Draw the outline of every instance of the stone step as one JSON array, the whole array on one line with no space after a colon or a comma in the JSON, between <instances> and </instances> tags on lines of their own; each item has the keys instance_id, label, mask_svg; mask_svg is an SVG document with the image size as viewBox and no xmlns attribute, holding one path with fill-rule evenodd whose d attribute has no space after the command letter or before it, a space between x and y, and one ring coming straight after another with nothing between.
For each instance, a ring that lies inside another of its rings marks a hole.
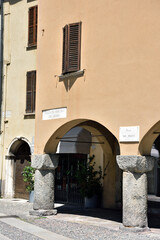
<instances>
[{"instance_id":1,"label":"stone step","mask_svg":"<svg viewBox=\"0 0 160 240\"><path fill-rule=\"evenodd\" d=\"M4 214L0 213L0 222L2 222L14 227L23 231L31 234L44 240L71 240L70 238L66 237L63 236L52 232L34 225L23 221L17 218L11 216L11 217ZM4 236L2 239L0 235L0 239L8 240L10 239Z\"/></svg>"}]
</instances>

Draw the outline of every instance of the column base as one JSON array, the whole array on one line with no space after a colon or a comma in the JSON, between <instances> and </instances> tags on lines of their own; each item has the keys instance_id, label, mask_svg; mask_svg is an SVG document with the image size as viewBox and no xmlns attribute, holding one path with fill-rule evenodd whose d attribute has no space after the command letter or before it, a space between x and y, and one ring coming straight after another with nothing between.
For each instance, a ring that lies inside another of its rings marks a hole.
<instances>
[{"instance_id":1,"label":"column base","mask_svg":"<svg viewBox=\"0 0 160 240\"><path fill-rule=\"evenodd\" d=\"M132 232L136 233L141 232L147 232L151 230L147 227L142 228L138 227L127 227L122 224L119 228L121 231L126 232Z\"/></svg>"},{"instance_id":2,"label":"column base","mask_svg":"<svg viewBox=\"0 0 160 240\"><path fill-rule=\"evenodd\" d=\"M30 210L29 213L30 215L37 216L45 216L56 215L57 214L57 210L56 209L50 210L46 210L41 209L37 210Z\"/></svg>"}]
</instances>

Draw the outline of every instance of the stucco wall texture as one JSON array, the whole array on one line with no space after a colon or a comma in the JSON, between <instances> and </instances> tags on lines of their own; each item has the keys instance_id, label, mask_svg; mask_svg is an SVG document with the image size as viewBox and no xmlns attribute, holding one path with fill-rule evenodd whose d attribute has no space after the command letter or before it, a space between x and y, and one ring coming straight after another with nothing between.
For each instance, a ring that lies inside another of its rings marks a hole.
<instances>
[{"instance_id":1,"label":"stucco wall texture","mask_svg":"<svg viewBox=\"0 0 160 240\"><path fill-rule=\"evenodd\" d=\"M1 155L0 159L1 163L1 173L3 180L3 192L4 190L4 185L8 194L13 192L13 188L12 183L14 180L13 174L14 170L14 163L5 159L5 156L9 154L11 143L15 140L20 137L27 139L28 143L32 144L35 132L35 120L30 118L31 119L25 119L26 109L26 75L27 71L36 70L36 49L31 50L27 50L28 42L28 12L29 8L37 4L36 0L31 2L23 1L14 1L5 1L3 5L4 7L4 29L3 38L4 44L3 61L3 75L2 114L1 131L2 129L1 138Z\"/></svg>"},{"instance_id":2,"label":"stucco wall texture","mask_svg":"<svg viewBox=\"0 0 160 240\"><path fill-rule=\"evenodd\" d=\"M67 122L77 119L87 119L95 121L103 125L119 140L119 126L140 126L140 141L145 135L159 120L159 113L160 63L160 0L136 0L132 1L124 0L76 0L64 1L47 0L43 1L39 1L38 38L38 47L37 68L38 72L37 81L36 118L35 154L43 154L46 143L52 134L60 127ZM81 50L81 70L85 69L84 76L73 80L69 79L61 81L54 75L60 75L62 72L62 55L63 35L62 28L67 24L82 21ZM64 119L42 120L42 111L48 109L59 108L61 107L67 107L67 118ZM120 151L122 155L135 155L139 154L139 143L120 143ZM154 128L151 134L153 138L151 143L145 151L142 149L141 153L149 154L150 148L154 140L158 135L153 135Z\"/></svg>"}]
</instances>

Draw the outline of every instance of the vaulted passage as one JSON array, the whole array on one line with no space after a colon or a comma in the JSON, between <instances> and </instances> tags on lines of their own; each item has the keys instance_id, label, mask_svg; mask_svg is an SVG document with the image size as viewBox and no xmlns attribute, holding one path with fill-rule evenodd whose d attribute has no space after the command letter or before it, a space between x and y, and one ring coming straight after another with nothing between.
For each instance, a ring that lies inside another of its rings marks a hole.
<instances>
[{"instance_id":1,"label":"vaulted passage","mask_svg":"<svg viewBox=\"0 0 160 240\"><path fill-rule=\"evenodd\" d=\"M77 172L82 172L81 169L86 169L89 164L94 165L94 171L102 170L102 176L105 172L104 178L101 178L101 182L103 189L102 195L100 197L98 206L108 208L116 208L121 206L121 171L118 167L116 161L116 155L119 154L119 145L117 140L114 136L108 129L97 122L89 120L76 120L65 124L52 134L45 147L44 152L47 154L33 156L32 166L36 168L36 176L42 180L42 176L50 181L49 176L53 175L55 170L54 196L53 200L79 205L83 205L86 200L86 197L82 190L83 175L81 183L76 179ZM35 193L34 209L44 209L41 207L45 206L44 198L36 194L39 194L39 187L38 180L35 179ZM42 205L40 202L40 198L42 198ZM49 163L50 167L45 164ZM86 188L88 188L88 184L87 182ZM51 195L48 199L52 199Z\"/></svg>"}]
</instances>

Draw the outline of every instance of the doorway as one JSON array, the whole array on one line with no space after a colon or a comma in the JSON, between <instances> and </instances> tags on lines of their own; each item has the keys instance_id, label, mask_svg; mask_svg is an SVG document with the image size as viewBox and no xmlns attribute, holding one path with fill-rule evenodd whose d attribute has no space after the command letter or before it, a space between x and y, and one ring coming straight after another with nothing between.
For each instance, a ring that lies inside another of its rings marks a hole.
<instances>
[{"instance_id":1,"label":"doorway","mask_svg":"<svg viewBox=\"0 0 160 240\"><path fill-rule=\"evenodd\" d=\"M77 182L76 177L76 172L79 168L80 165L83 164L85 165L87 162L87 154L60 154L58 167L55 172L55 201L60 202L69 203L77 205L82 205L84 204L84 200L80 193Z\"/></svg>"},{"instance_id":2,"label":"doorway","mask_svg":"<svg viewBox=\"0 0 160 240\"><path fill-rule=\"evenodd\" d=\"M29 165L31 161L30 156L30 149L27 143L25 142L23 142L21 146L18 149L15 155L15 196L13 197L18 198L29 199L29 194L26 190L26 188L27 184L23 181L23 177L22 174L24 167Z\"/></svg>"}]
</instances>

